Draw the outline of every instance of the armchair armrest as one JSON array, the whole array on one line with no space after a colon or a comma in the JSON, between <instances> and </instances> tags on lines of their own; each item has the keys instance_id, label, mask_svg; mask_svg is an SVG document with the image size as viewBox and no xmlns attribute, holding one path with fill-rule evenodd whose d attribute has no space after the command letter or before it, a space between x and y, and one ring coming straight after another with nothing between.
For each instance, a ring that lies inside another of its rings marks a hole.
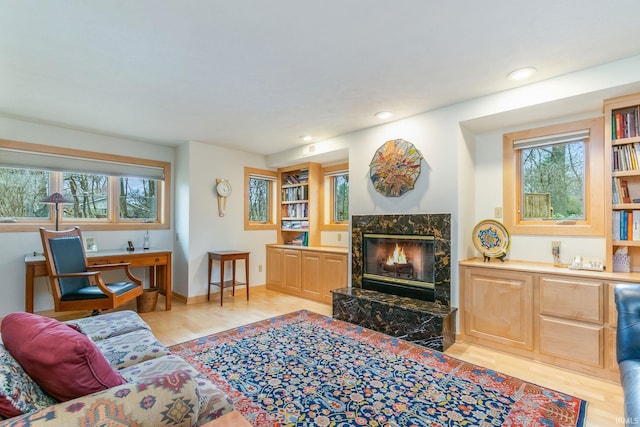
<instances>
[{"instance_id":1,"label":"armchair armrest","mask_svg":"<svg viewBox=\"0 0 640 427\"><path fill-rule=\"evenodd\" d=\"M33 427L74 426L84 425L83 421L91 420L91 425L101 425L114 416L124 425L175 426L194 426L198 417L198 397L196 393L196 382L187 371L176 371L162 375L143 379L52 406L33 413L0 421L0 427L9 426L23 426L28 425ZM105 417L97 420L96 417Z\"/></svg>"}]
</instances>

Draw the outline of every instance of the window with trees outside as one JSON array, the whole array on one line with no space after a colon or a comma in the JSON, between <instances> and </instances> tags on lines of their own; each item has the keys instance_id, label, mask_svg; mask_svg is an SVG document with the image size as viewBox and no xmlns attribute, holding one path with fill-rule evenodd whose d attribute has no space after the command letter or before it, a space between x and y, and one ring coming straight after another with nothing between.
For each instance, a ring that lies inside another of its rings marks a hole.
<instances>
[{"instance_id":1,"label":"window with trees outside","mask_svg":"<svg viewBox=\"0 0 640 427\"><path fill-rule=\"evenodd\" d=\"M0 156L3 160L0 166L0 231L32 231L42 226L49 227L55 222L55 206L41 202L54 192L61 193L68 202L59 205L59 215L60 229L78 225L87 230L116 229L153 229L168 228L169 211L168 196L170 164L151 160L111 155L10 141L0 140Z\"/></svg>"},{"instance_id":2,"label":"window with trees outside","mask_svg":"<svg viewBox=\"0 0 640 427\"><path fill-rule=\"evenodd\" d=\"M350 218L349 213L349 181L348 164L340 164L325 167L322 172L324 177L324 214L321 229L326 230L347 230Z\"/></svg>"},{"instance_id":3,"label":"window with trees outside","mask_svg":"<svg viewBox=\"0 0 640 427\"><path fill-rule=\"evenodd\" d=\"M604 228L604 213L601 202L604 196L603 173L604 169L602 119L591 119L505 134L503 139L504 167L504 224L514 234L602 235Z\"/></svg>"},{"instance_id":4,"label":"window with trees outside","mask_svg":"<svg viewBox=\"0 0 640 427\"><path fill-rule=\"evenodd\" d=\"M274 188L277 176L275 172L267 170L245 167L245 186L246 190L245 205L245 230L260 229L276 229L275 217L276 217L274 210L276 205Z\"/></svg>"}]
</instances>

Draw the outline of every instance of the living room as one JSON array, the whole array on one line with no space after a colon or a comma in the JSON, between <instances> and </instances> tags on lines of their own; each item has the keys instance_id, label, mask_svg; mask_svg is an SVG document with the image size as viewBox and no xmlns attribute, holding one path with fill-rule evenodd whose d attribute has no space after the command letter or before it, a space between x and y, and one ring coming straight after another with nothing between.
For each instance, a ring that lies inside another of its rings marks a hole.
<instances>
[{"instance_id":1,"label":"living room","mask_svg":"<svg viewBox=\"0 0 640 427\"><path fill-rule=\"evenodd\" d=\"M251 252L250 286L257 287L265 284L267 267L266 245L277 241L275 230L244 230L245 167L273 170L279 167L317 160L326 164L349 162L350 215L440 213L451 213L451 306L460 307L458 262L481 255L475 248L471 237L474 225L487 218L501 220L496 208L503 209L503 134L510 132L601 116L605 99L640 92L640 57L636 50L603 63L597 63L520 86L515 85L466 98L461 94L458 100L381 124L368 122L359 128L310 143L301 144L297 137L304 131L296 130L295 143L280 151L252 152L221 137L214 141L205 141L191 136L168 143L115 131L101 129L88 118L80 124L65 123L62 117L48 116L44 110L29 118L20 108L2 104L0 120L0 139L168 162L171 166L170 219L166 227L148 230L152 246L172 251L174 304L204 300L207 293L207 251L234 249ZM398 197L385 197L374 189L370 179L370 164L375 151L387 141L399 138L413 143L423 157L422 170L414 189ZM31 231L12 232L3 225L0 241L5 256L0 262L6 284L0 304L0 316L25 309L25 255L43 251L36 227ZM561 240L563 261L568 263L576 254L587 258L606 259L605 236L590 237L513 234L507 259L549 263L553 262L551 241ZM135 230L100 231L88 229L101 249L124 249L130 240L139 249L147 229L143 226ZM36 312L52 310L53 304L47 278L36 278L34 307ZM322 231L321 245L349 248L351 237L348 231ZM225 215L220 217L214 185L219 178L227 179L234 189L226 200ZM63 218L60 229L77 224ZM202 122L213 121L212 114L200 115ZM147 270L141 269L136 272L148 282ZM324 102L341 93L338 87ZM310 147L320 156L309 156ZM500 70L498 74L503 77L509 70Z\"/></svg>"}]
</instances>

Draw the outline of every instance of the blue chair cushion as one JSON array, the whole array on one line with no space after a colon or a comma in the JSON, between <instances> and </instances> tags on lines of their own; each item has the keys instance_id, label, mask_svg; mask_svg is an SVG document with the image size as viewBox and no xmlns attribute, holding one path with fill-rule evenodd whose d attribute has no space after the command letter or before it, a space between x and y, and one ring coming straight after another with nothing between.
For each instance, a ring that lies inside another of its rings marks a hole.
<instances>
[{"instance_id":1,"label":"blue chair cushion","mask_svg":"<svg viewBox=\"0 0 640 427\"><path fill-rule=\"evenodd\" d=\"M91 299L104 298L108 297L96 286L88 286L86 287L77 289L76 291L64 294L60 299L66 301ZM107 287L113 291L118 295L122 294L137 287L136 283L129 282L118 282L116 283L107 284Z\"/></svg>"}]
</instances>

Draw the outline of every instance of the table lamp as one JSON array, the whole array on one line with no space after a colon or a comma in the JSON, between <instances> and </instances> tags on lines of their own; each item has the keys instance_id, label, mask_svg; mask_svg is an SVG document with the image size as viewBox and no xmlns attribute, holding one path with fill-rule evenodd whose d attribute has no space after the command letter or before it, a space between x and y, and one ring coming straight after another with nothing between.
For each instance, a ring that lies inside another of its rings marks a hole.
<instances>
[{"instance_id":1,"label":"table lamp","mask_svg":"<svg viewBox=\"0 0 640 427\"><path fill-rule=\"evenodd\" d=\"M70 204L74 202L65 198L61 193L55 192L47 197L46 199L41 200L41 203L50 204L55 204L55 214L56 226L55 230L58 231L59 217L59 204Z\"/></svg>"}]
</instances>

